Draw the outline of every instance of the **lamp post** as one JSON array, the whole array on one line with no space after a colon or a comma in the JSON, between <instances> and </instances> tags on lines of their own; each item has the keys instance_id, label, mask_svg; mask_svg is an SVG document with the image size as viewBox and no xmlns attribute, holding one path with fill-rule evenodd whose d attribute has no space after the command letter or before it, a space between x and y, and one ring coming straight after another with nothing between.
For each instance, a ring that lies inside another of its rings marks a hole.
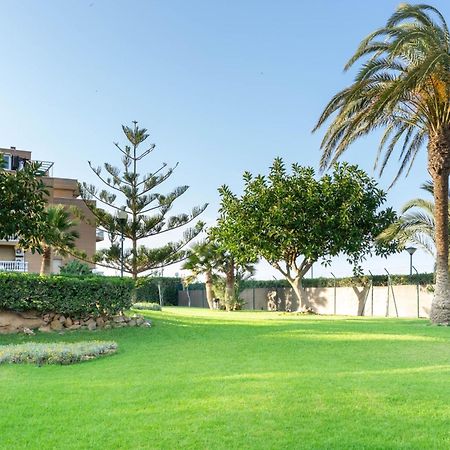
<instances>
[{"instance_id":1,"label":"lamp post","mask_svg":"<svg viewBox=\"0 0 450 450\"><path fill-rule=\"evenodd\" d=\"M124 227L128 217L128 215L124 209L121 209L118 213L117 217L120 224L121 230L121 251L120 255L121 267L121 277L123 277L124 267Z\"/></svg>"},{"instance_id":2,"label":"lamp post","mask_svg":"<svg viewBox=\"0 0 450 450\"><path fill-rule=\"evenodd\" d=\"M412 276L413 272L413 260L412 262L413 255L417 249L414 247L408 247L404 249L409 253L410 257L410 276Z\"/></svg>"}]
</instances>

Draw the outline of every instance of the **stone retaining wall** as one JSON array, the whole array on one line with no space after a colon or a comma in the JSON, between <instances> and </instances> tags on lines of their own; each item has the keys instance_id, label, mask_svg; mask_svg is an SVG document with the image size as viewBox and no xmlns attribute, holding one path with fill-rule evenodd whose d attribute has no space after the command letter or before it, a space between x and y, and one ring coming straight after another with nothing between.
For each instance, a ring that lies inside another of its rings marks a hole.
<instances>
[{"instance_id":1,"label":"stone retaining wall","mask_svg":"<svg viewBox=\"0 0 450 450\"><path fill-rule=\"evenodd\" d=\"M19 312L4 310L0 310L0 334L4 334L24 332L29 334L36 329L42 332L59 332L77 330L86 330L93 331L97 329L107 329L123 327L150 327L152 322L139 315L128 316L122 315L118 315L110 317L103 316L99 317L71 318L60 314L54 313L40 314L34 311Z\"/></svg>"}]
</instances>

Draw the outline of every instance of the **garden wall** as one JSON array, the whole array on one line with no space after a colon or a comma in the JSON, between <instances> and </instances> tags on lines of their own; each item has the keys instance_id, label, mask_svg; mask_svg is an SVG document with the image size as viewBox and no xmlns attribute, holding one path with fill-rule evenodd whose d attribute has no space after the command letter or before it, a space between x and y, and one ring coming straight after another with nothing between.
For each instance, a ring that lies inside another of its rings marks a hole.
<instances>
[{"instance_id":1,"label":"garden wall","mask_svg":"<svg viewBox=\"0 0 450 450\"><path fill-rule=\"evenodd\" d=\"M331 314L357 316L404 317L404 318L421 317L429 317L430 308L433 295L426 286L408 285L392 285L394 286L352 287L325 287L305 288L308 298L309 306L319 314ZM277 293L278 310L285 310L286 299L291 299L293 312L299 307L290 288L247 288L240 295L246 302L244 309L251 310L267 310L267 294L274 289ZM203 289L189 290L192 307L207 307L206 295ZM188 297L186 291L178 291L178 305L183 306L188 306Z\"/></svg>"}]
</instances>

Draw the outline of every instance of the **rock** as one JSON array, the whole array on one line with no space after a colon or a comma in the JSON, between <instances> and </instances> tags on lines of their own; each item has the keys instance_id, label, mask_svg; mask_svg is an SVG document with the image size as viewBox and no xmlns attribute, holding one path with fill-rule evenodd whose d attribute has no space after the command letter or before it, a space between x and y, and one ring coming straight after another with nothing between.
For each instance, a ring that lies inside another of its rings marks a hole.
<instances>
[{"instance_id":1,"label":"rock","mask_svg":"<svg viewBox=\"0 0 450 450\"><path fill-rule=\"evenodd\" d=\"M58 320L62 323L64 324L66 320L65 316L63 315L61 315Z\"/></svg>"},{"instance_id":2,"label":"rock","mask_svg":"<svg viewBox=\"0 0 450 450\"><path fill-rule=\"evenodd\" d=\"M38 331L46 333L52 332L52 328L51 330L50 325L47 325L39 327Z\"/></svg>"},{"instance_id":3,"label":"rock","mask_svg":"<svg viewBox=\"0 0 450 450\"><path fill-rule=\"evenodd\" d=\"M111 329L112 328L111 324L107 323L106 323L104 327L104 329Z\"/></svg>"},{"instance_id":4,"label":"rock","mask_svg":"<svg viewBox=\"0 0 450 450\"><path fill-rule=\"evenodd\" d=\"M142 317L138 317L140 318L136 319L136 322L138 326L141 326L145 321Z\"/></svg>"},{"instance_id":5,"label":"rock","mask_svg":"<svg viewBox=\"0 0 450 450\"><path fill-rule=\"evenodd\" d=\"M75 320L74 319L73 324L78 325L80 324L80 320Z\"/></svg>"},{"instance_id":6,"label":"rock","mask_svg":"<svg viewBox=\"0 0 450 450\"><path fill-rule=\"evenodd\" d=\"M35 329L45 324L44 320L40 317L29 311L25 313L26 312L20 312L6 311L0 310L0 332L7 333L15 330L20 331L24 329L24 328Z\"/></svg>"},{"instance_id":7,"label":"rock","mask_svg":"<svg viewBox=\"0 0 450 450\"><path fill-rule=\"evenodd\" d=\"M103 318L102 317L98 317L96 320L97 327L102 328L105 326L105 322Z\"/></svg>"},{"instance_id":8,"label":"rock","mask_svg":"<svg viewBox=\"0 0 450 450\"><path fill-rule=\"evenodd\" d=\"M137 324L136 320L133 319L129 321L127 325L131 327L136 326Z\"/></svg>"},{"instance_id":9,"label":"rock","mask_svg":"<svg viewBox=\"0 0 450 450\"><path fill-rule=\"evenodd\" d=\"M151 327L152 325L151 321L146 321L141 325L144 327Z\"/></svg>"},{"instance_id":10,"label":"rock","mask_svg":"<svg viewBox=\"0 0 450 450\"><path fill-rule=\"evenodd\" d=\"M96 329L97 328L97 324L95 320L91 318L86 323L88 330L92 331Z\"/></svg>"},{"instance_id":11,"label":"rock","mask_svg":"<svg viewBox=\"0 0 450 450\"><path fill-rule=\"evenodd\" d=\"M69 317L67 318L66 319L64 325L68 328L70 328L73 324L73 322L71 318Z\"/></svg>"},{"instance_id":12,"label":"rock","mask_svg":"<svg viewBox=\"0 0 450 450\"><path fill-rule=\"evenodd\" d=\"M59 320L55 319L52 319L54 320L50 323L50 327L52 330L59 331L63 329L63 325Z\"/></svg>"},{"instance_id":13,"label":"rock","mask_svg":"<svg viewBox=\"0 0 450 450\"><path fill-rule=\"evenodd\" d=\"M117 323L121 323L125 321L125 320L124 316L123 316L118 315L113 317L113 321Z\"/></svg>"},{"instance_id":14,"label":"rock","mask_svg":"<svg viewBox=\"0 0 450 450\"><path fill-rule=\"evenodd\" d=\"M77 330L81 328L81 325L79 324L74 324L72 325L67 329L72 330Z\"/></svg>"},{"instance_id":15,"label":"rock","mask_svg":"<svg viewBox=\"0 0 450 450\"><path fill-rule=\"evenodd\" d=\"M33 335L35 334L34 331L29 328L24 327L26 328L23 329L23 333L29 335Z\"/></svg>"}]
</instances>

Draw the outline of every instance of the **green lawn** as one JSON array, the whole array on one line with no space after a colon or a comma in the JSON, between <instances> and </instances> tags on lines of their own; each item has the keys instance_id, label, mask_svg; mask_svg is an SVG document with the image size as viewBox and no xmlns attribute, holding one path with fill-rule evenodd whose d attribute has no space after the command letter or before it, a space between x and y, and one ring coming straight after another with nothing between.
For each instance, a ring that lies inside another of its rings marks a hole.
<instances>
[{"instance_id":1,"label":"green lawn","mask_svg":"<svg viewBox=\"0 0 450 450\"><path fill-rule=\"evenodd\" d=\"M450 448L450 328L432 327L424 320L312 317L289 316L278 313L252 312L229 313L180 308L167 308L162 312L148 312L155 325L150 329L119 329L92 333L78 332L64 335L0 336L0 344L30 341L73 341L91 339L115 340L120 346L116 355L71 366L0 366L0 447L7 449L24 448L53 449L110 449L167 448L220 449L377 448Z\"/></svg>"}]
</instances>

